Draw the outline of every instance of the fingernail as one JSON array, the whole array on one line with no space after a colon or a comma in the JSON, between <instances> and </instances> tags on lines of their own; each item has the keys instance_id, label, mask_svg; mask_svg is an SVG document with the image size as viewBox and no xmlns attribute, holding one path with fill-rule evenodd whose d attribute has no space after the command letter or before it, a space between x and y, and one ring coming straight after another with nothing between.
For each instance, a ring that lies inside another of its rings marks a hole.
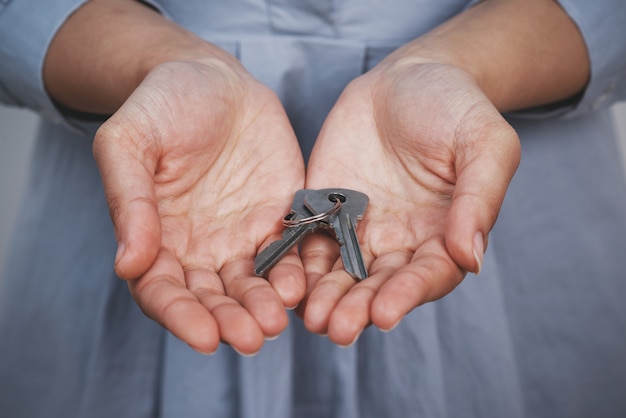
<instances>
[{"instance_id":1,"label":"fingernail","mask_svg":"<svg viewBox=\"0 0 626 418\"><path fill-rule=\"evenodd\" d=\"M348 348L352 346L353 346L360 336L363 331L362 329L355 337L351 342L346 345L337 344L342 348Z\"/></svg>"},{"instance_id":2,"label":"fingernail","mask_svg":"<svg viewBox=\"0 0 626 418\"><path fill-rule=\"evenodd\" d=\"M207 356L212 356L217 350L218 349L211 351L203 351L195 347L190 344L188 344L189 347L200 354Z\"/></svg>"},{"instance_id":3,"label":"fingernail","mask_svg":"<svg viewBox=\"0 0 626 418\"><path fill-rule=\"evenodd\" d=\"M382 332L386 333L390 332L396 328L399 325L403 318L402 317L396 321L392 326L386 329L384 329L380 327L379 328Z\"/></svg>"},{"instance_id":4,"label":"fingernail","mask_svg":"<svg viewBox=\"0 0 626 418\"><path fill-rule=\"evenodd\" d=\"M231 345L231 346L235 352L241 356L246 358L253 357L258 353L258 351L256 352L251 353L247 354L248 353L243 353L240 351L235 347Z\"/></svg>"},{"instance_id":5,"label":"fingernail","mask_svg":"<svg viewBox=\"0 0 626 418\"><path fill-rule=\"evenodd\" d=\"M125 243L121 242L122 243L119 243L115 259L115 264L117 264L121 259L123 257L126 250L126 246Z\"/></svg>"},{"instance_id":6,"label":"fingernail","mask_svg":"<svg viewBox=\"0 0 626 418\"><path fill-rule=\"evenodd\" d=\"M484 242L482 233L480 231L475 234L474 238L473 247L473 253L475 260L477 264L477 270L475 273L476 275L480 274L482 266L484 250Z\"/></svg>"}]
</instances>

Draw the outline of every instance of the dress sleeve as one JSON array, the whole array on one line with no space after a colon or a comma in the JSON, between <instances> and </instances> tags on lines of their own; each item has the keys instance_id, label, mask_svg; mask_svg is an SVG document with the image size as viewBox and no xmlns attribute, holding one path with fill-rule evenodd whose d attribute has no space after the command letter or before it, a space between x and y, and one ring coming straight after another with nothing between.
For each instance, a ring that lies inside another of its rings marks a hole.
<instances>
[{"instance_id":1,"label":"dress sleeve","mask_svg":"<svg viewBox=\"0 0 626 418\"><path fill-rule=\"evenodd\" d=\"M42 71L44 59L50 43L56 32L68 17L87 0L54 0L45 2L37 0L0 0L0 102L9 105L29 108L47 118L58 121L62 118L45 90Z\"/></svg>"},{"instance_id":2,"label":"dress sleeve","mask_svg":"<svg viewBox=\"0 0 626 418\"><path fill-rule=\"evenodd\" d=\"M586 43L591 63L591 78L580 100L570 109L568 117L586 113L608 106L618 101L626 99L626 0L600 0L596 1L580 0L559 0L559 3L577 25Z\"/></svg>"},{"instance_id":3,"label":"dress sleeve","mask_svg":"<svg viewBox=\"0 0 626 418\"><path fill-rule=\"evenodd\" d=\"M56 107L46 91L43 80L43 63L50 44L56 33L69 16L89 0L0 0L0 103L5 105L29 108L44 117L58 123L68 122L68 117ZM161 10L152 0L142 1L158 10Z\"/></svg>"}]
</instances>

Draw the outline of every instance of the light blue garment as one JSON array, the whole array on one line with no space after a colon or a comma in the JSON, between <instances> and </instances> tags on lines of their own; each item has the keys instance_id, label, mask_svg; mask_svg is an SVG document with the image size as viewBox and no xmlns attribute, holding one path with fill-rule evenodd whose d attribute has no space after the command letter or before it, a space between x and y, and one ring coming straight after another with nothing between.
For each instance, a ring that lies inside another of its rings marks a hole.
<instances>
[{"instance_id":1,"label":"light blue garment","mask_svg":"<svg viewBox=\"0 0 626 418\"><path fill-rule=\"evenodd\" d=\"M626 3L620 0L596 2L562 1L585 35L592 60L592 79L580 103L550 111L567 118L510 119L522 141L523 157L490 240L481 276L470 276L448 297L415 310L392 332L385 334L369 328L354 346L345 350L306 332L294 316L287 331L276 341L268 342L259 355L245 359L223 345L213 357L199 355L143 316L112 269L116 246L98 173L91 154L91 137L97 128L60 114L45 93L40 75L47 45L57 28L82 0L15 0L0 2L0 100L11 104L28 106L44 115L34 156L29 186L0 292L0 416L13 418L72 417L367 418L443 417L606 418L626 416L626 190L606 105L625 96L626 45L623 41ZM251 73L278 93L307 155L324 118L346 84L378 62L393 49L468 7L465 0L394 0L389 2L312 0L292 1L233 0L229 1L151 1L168 17L236 55Z\"/></svg>"}]
</instances>

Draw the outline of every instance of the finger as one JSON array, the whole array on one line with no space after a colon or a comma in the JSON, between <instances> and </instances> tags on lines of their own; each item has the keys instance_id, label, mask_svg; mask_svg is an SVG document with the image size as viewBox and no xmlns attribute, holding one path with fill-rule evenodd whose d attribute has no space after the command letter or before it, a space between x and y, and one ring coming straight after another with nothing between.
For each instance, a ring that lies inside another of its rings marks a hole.
<instances>
[{"instance_id":1,"label":"finger","mask_svg":"<svg viewBox=\"0 0 626 418\"><path fill-rule=\"evenodd\" d=\"M308 302L308 298L311 292L322 277L330 272L337 261L339 257L339 248L336 240L323 233L315 233L305 239L301 246L300 255L303 265L306 281L306 291L305 296L296 310L297 315L304 319L304 314Z\"/></svg>"},{"instance_id":2,"label":"finger","mask_svg":"<svg viewBox=\"0 0 626 418\"><path fill-rule=\"evenodd\" d=\"M219 327L216 321L207 308L200 303L197 298L186 286L184 278L184 273L178 261L172 254L165 250L161 250L156 260L148 272L138 279L128 282L131 293L137 303L146 315L162 325L178 338L185 342L198 351L204 353L212 353L217 349L220 339Z\"/></svg>"},{"instance_id":3,"label":"finger","mask_svg":"<svg viewBox=\"0 0 626 418\"><path fill-rule=\"evenodd\" d=\"M304 326L311 332L322 335L327 334L331 314L341 298L356 284L355 279L350 276L343 268L336 268L336 269L320 278L311 292L308 296L306 306L304 310ZM337 265L342 264L337 261Z\"/></svg>"},{"instance_id":4,"label":"finger","mask_svg":"<svg viewBox=\"0 0 626 418\"><path fill-rule=\"evenodd\" d=\"M499 123L488 125L477 134L481 138L470 138L459 142L456 153L457 180L448 217L445 235L447 248L451 256L463 269L477 273L480 271L488 234L495 222L509 184L518 165L520 157L519 141L514 130L502 119Z\"/></svg>"},{"instance_id":5,"label":"finger","mask_svg":"<svg viewBox=\"0 0 626 418\"><path fill-rule=\"evenodd\" d=\"M185 271L187 287L197 297L199 301L212 315L218 324L221 340L229 344L238 352L245 355L256 353L261 347L263 343L263 336L258 325L252 316L238 303L233 299L225 295L223 284L218 274L203 268L199 268Z\"/></svg>"},{"instance_id":6,"label":"finger","mask_svg":"<svg viewBox=\"0 0 626 418\"><path fill-rule=\"evenodd\" d=\"M371 306L380 289L389 278L401 267L407 265L413 253L400 251L386 254L376 259L372 265L369 277L354 285L337 304L331 315L328 325L328 336L330 340L341 346L350 346L356 341L362 332L371 322Z\"/></svg>"},{"instance_id":7,"label":"finger","mask_svg":"<svg viewBox=\"0 0 626 418\"><path fill-rule=\"evenodd\" d=\"M268 280L283 302L283 305L288 309L293 309L301 302L305 295L306 289L306 284L304 270L301 259L297 252L297 248L294 248L281 258L281 260L268 272Z\"/></svg>"},{"instance_id":8,"label":"finger","mask_svg":"<svg viewBox=\"0 0 626 418\"><path fill-rule=\"evenodd\" d=\"M232 298L225 295L221 279L217 274L206 269L194 269L186 272L187 286L215 319L218 325L221 340L229 344L238 352L243 355L250 355L259 351L264 341L264 336L257 322L247 310Z\"/></svg>"},{"instance_id":9,"label":"finger","mask_svg":"<svg viewBox=\"0 0 626 418\"><path fill-rule=\"evenodd\" d=\"M449 256L442 240L434 237L420 246L409 264L399 270L383 284L373 301L371 311L371 318L373 323L382 330L392 330L408 312L421 304L441 298L455 288L464 277L464 273Z\"/></svg>"},{"instance_id":10,"label":"finger","mask_svg":"<svg viewBox=\"0 0 626 418\"><path fill-rule=\"evenodd\" d=\"M304 297L306 289L306 285L303 266L299 255L297 245L296 245L280 258L280 259L269 271L266 275L268 280L283 302L285 308L292 309L296 307ZM262 247L264 249L274 242L282 239L282 235L275 235L269 238ZM255 269L256 267L256 258L255 260Z\"/></svg>"},{"instance_id":11,"label":"finger","mask_svg":"<svg viewBox=\"0 0 626 418\"><path fill-rule=\"evenodd\" d=\"M283 302L277 293L272 287L267 280L252 275L253 268L251 260L241 259L230 262L223 267L220 274L227 295L241 304L252 316L258 324L265 338L271 339L279 335L287 327L288 319Z\"/></svg>"},{"instance_id":12,"label":"finger","mask_svg":"<svg viewBox=\"0 0 626 418\"><path fill-rule=\"evenodd\" d=\"M98 130L94 140L93 151L102 179L105 193L116 235L118 247L115 263L116 274L123 279L134 279L146 272L156 258L161 242L161 228L153 177L154 169L149 167L150 161L142 161L142 156L138 156L135 149L123 144L131 144L127 137L127 131L113 121L109 121Z\"/></svg>"}]
</instances>

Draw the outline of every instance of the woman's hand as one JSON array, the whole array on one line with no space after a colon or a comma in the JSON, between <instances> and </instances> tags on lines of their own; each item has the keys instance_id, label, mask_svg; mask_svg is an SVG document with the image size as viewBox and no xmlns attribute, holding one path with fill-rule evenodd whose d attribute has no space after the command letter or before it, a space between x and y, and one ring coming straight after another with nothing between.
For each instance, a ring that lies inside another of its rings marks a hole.
<instances>
[{"instance_id":1,"label":"woman's hand","mask_svg":"<svg viewBox=\"0 0 626 418\"><path fill-rule=\"evenodd\" d=\"M293 193L304 186L304 170L300 149L280 102L272 92L254 80L237 64L209 58L203 60L172 62L159 65L150 73L122 106L98 131L94 144L94 152L102 177L119 245L115 268L119 276L128 280L131 293L144 312L200 352L213 352L221 339L245 355L256 352L266 338L277 336L287 325L286 307L295 306L304 295L304 278L300 261L293 251L272 270L269 282L253 275L253 260L258 248L277 237L282 227L275 214L288 213Z\"/></svg>"},{"instance_id":2,"label":"woman's hand","mask_svg":"<svg viewBox=\"0 0 626 418\"><path fill-rule=\"evenodd\" d=\"M470 75L454 66L436 63L399 60L378 68L356 80L348 86L325 122L310 160L307 176L307 188L341 187L354 189L369 194L370 203L364 218L358 225L358 234L370 276L358 283L343 270L334 241L318 234L305 242L301 252L307 278L307 302L300 307L307 329L317 333L327 333L331 341L348 346L371 322L383 330L391 330L412 308L442 297L459 284L467 271L479 272L488 234L495 221L507 188L519 162L520 150L517 135L483 93Z\"/></svg>"}]
</instances>

